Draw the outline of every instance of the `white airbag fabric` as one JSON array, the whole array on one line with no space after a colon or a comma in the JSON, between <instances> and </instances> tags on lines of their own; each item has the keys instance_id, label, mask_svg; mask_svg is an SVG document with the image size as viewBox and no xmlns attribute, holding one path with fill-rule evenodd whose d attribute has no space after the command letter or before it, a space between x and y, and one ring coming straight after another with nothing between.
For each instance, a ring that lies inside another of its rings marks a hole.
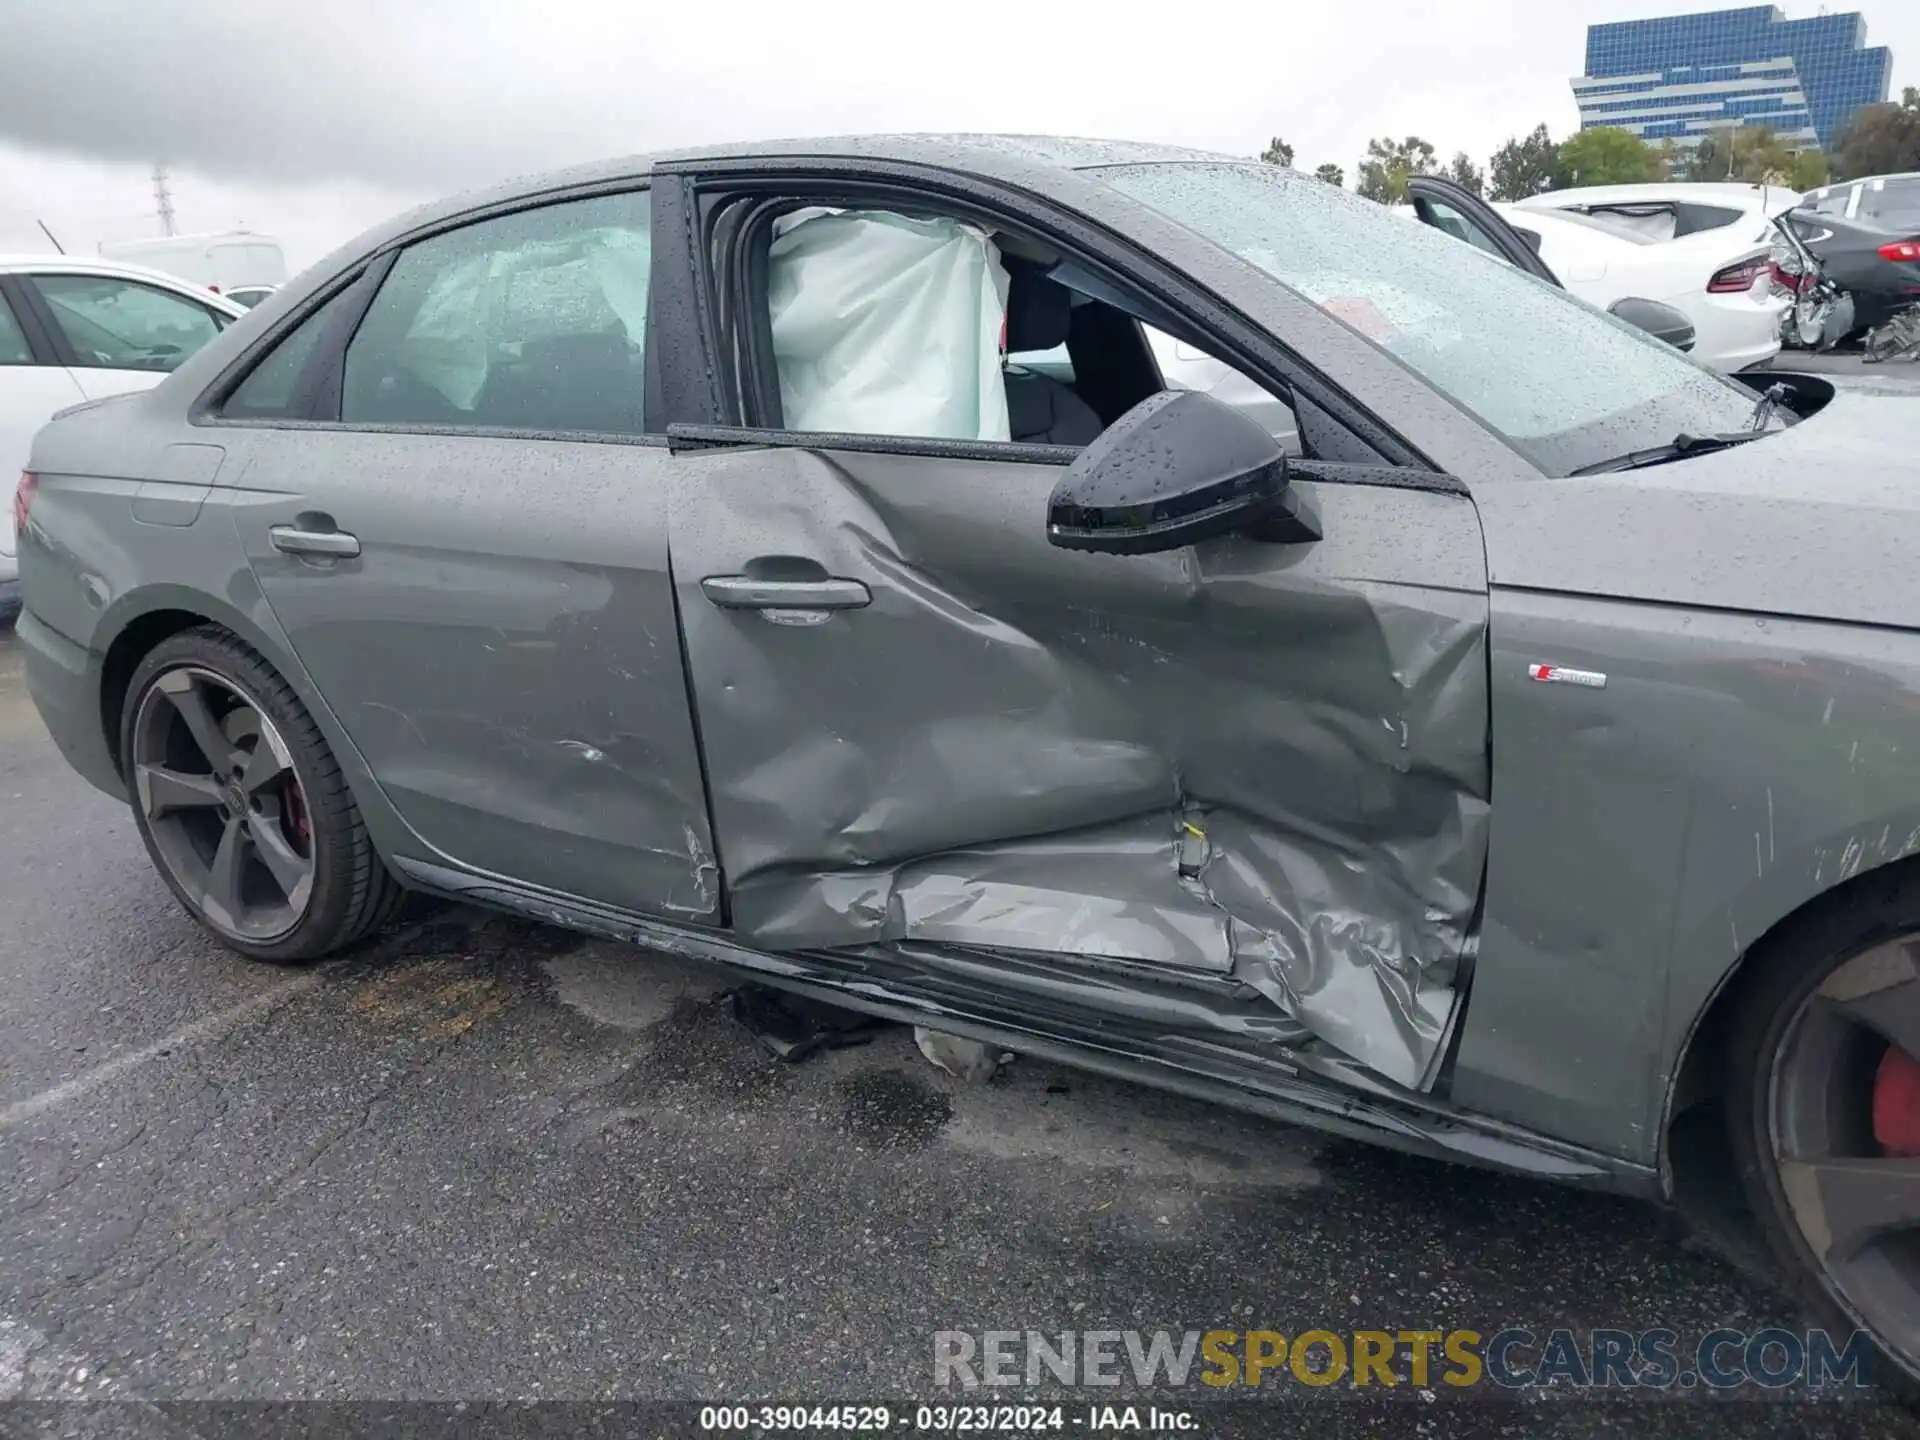
<instances>
[{"instance_id":1,"label":"white airbag fabric","mask_svg":"<svg viewBox=\"0 0 1920 1440\"><path fill-rule=\"evenodd\" d=\"M566 238L477 255L442 272L422 302L403 344L406 367L462 410L471 410L486 381L494 344L604 329L616 317L636 348L645 334L651 259L650 233L646 230L603 225ZM524 293L516 295L515 280L525 281Z\"/></svg>"},{"instance_id":2,"label":"white airbag fabric","mask_svg":"<svg viewBox=\"0 0 1920 1440\"><path fill-rule=\"evenodd\" d=\"M886 213L851 212L810 217L776 237L769 255L769 308L785 428L796 430L1005 441L1010 434L1000 353L1008 280L993 242L978 230L951 220L916 220Z\"/></svg>"}]
</instances>

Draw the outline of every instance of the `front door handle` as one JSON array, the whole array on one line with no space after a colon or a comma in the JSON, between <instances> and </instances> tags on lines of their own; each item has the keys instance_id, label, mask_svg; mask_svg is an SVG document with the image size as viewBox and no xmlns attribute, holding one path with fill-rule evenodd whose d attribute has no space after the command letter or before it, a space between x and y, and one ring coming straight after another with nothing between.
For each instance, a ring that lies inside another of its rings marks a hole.
<instances>
[{"instance_id":1,"label":"front door handle","mask_svg":"<svg viewBox=\"0 0 1920 1440\"><path fill-rule=\"evenodd\" d=\"M292 555L337 558L351 558L360 555L360 545L355 535L339 530L310 530L288 525L278 525L270 528L268 534L271 545L279 552Z\"/></svg>"},{"instance_id":2,"label":"front door handle","mask_svg":"<svg viewBox=\"0 0 1920 1440\"><path fill-rule=\"evenodd\" d=\"M703 592L711 603L721 608L767 610L772 609L833 610L865 607L872 601L868 586L858 580L841 578L809 579L766 579L737 574L705 577L701 583Z\"/></svg>"}]
</instances>

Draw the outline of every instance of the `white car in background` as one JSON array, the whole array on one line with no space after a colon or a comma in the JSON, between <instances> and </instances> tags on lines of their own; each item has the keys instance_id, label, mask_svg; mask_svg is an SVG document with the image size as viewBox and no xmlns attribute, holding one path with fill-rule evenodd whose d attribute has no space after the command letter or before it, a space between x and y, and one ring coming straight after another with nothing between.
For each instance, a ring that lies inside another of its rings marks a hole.
<instances>
[{"instance_id":1,"label":"white car in background","mask_svg":"<svg viewBox=\"0 0 1920 1440\"><path fill-rule=\"evenodd\" d=\"M251 309L272 295L279 287L275 285L252 285L236 287L222 292L228 300L244 309Z\"/></svg>"},{"instance_id":2,"label":"white car in background","mask_svg":"<svg viewBox=\"0 0 1920 1440\"><path fill-rule=\"evenodd\" d=\"M1762 244L1771 241L1771 219L1806 202L1800 193L1783 187L1737 182L1654 182L1610 186L1576 187L1531 196L1513 203L1518 209L1583 213L1658 240L1682 239L1722 229Z\"/></svg>"},{"instance_id":3,"label":"white car in background","mask_svg":"<svg viewBox=\"0 0 1920 1440\"><path fill-rule=\"evenodd\" d=\"M34 435L57 411L83 401L151 387L241 315L243 308L194 284L151 269L104 260L41 255L0 257L0 476L16 477L24 467ZM18 609L15 522L11 509L0 521L0 623L9 623Z\"/></svg>"},{"instance_id":4,"label":"white car in background","mask_svg":"<svg viewBox=\"0 0 1920 1440\"><path fill-rule=\"evenodd\" d=\"M1512 204L1484 201L1444 181L1421 177L1409 182L1409 214L1507 260L1511 232L1516 232L1564 289L1605 310L1628 298L1658 302L1681 312L1694 325L1693 357L1727 374L1769 364L1780 351L1780 326L1789 299L1775 291L1769 263L1773 213L1782 213L1798 199L1796 193L1750 186L1615 187L1534 197ZM1648 190L1714 192L1682 201L1646 195Z\"/></svg>"}]
</instances>

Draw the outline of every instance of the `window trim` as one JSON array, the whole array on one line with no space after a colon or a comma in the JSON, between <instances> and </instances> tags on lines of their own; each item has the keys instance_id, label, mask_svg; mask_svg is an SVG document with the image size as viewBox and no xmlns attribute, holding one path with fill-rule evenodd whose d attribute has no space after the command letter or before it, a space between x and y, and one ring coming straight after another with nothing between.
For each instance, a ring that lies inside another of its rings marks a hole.
<instances>
[{"instance_id":1,"label":"window trim","mask_svg":"<svg viewBox=\"0 0 1920 1440\"><path fill-rule=\"evenodd\" d=\"M674 455L723 448L828 450L852 453L894 454L936 459L1001 462L1064 467L1073 463L1082 454L1082 447L1011 441L1006 442L845 432L803 431L758 426L673 423L666 428L667 447Z\"/></svg>"},{"instance_id":2,"label":"window trim","mask_svg":"<svg viewBox=\"0 0 1920 1440\"><path fill-rule=\"evenodd\" d=\"M140 277L76 269L39 272L22 271L9 278L17 281L29 304L35 307L55 362L73 369L130 372L142 367L104 366L82 360L66 335L48 297L41 292L39 281L43 278L72 278L116 281L170 298L185 306L201 310L214 326L215 336L207 344L214 344L234 320L184 292ZM192 358L190 354L181 358L182 365ZM148 371L165 376L172 371Z\"/></svg>"},{"instance_id":3,"label":"window trim","mask_svg":"<svg viewBox=\"0 0 1920 1440\"><path fill-rule=\"evenodd\" d=\"M344 421L339 418L346 352L400 255L411 247L449 233L513 215L622 193L646 195L650 230L657 230L656 176L645 174L535 192L440 218L387 239L313 291L222 370L201 392L187 413L193 426L539 440L665 447L664 427L653 426L654 302L661 266L657 233L653 241L649 278L642 422L649 427L640 433L390 422ZM357 290L321 337L295 385L297 414L281 417L226 416L222 410L239 386L305 321L342 294Z\"/></svg>"},{"instance_id":4,"label":"window trim","mask_svg":"<svg viewBox=\"0 0 1920 1440\"><path fill-rule=\"evenodd\" d=\"M655 168L656 183L679 179L694 191L699 203L688 207L706 223L693 225L686 262L694 267L694 290L701 302L701 352L724 350L727 339L710 328L720 308L714 257L708 244L713 217L729 204L768 195L802 204L903 205L1022 234L1061 251L1102 280L1139 293L1168 312L1167 332L1207 351L1261 385L1308 399L1355 443L1372 452L1380 461L1440 473L1441 467L1362 402L1319 373L1310 363L1170 264L1095 221L1033 193L973 174L904 162L808 157L670 162ZM740 419L734 393L716 396L724 420ZM707 417L669 413L665 424L713 424ZM997 455L1020 442L965 442L991 447ZM913 445L914 437L887 437L896 444Z\"/></svg>"},{"instance_id":5,"label":"window trim","mask_svg":"<svg viewBox=\"0 0 1920 1440\"><path fill-rule=\"evenodd\" d=\"M664 443L673 456L723 449L816 450L943 460L1067 467L1080 457L1083 448L1023 442L980 441L838 432L819 432L677 422L669 425ZM1288 456L1290 480L1404 490L1469 499L1469 492L1454 476L1438 471L1374 462Z\"/></svg>"},{"instance_id":6,"label":"window trim","mask_svg":"<svg viewBox=\"0 0 1920 1440\"><path fill-rule=\"evenodd\" d=\"M368 275L377 270L384 275L381 255L356 265L311 294L232 361L198 395L187 413L190 426L257 428L281 428L293 422L310 422L313 394L322 381L317 369L331 356L330 346L339 323L350 315L356 324L371 296L364 294L347 306L327 333L323 333L295 381L286 416L227 415L225 408L239 388L278 351L281 344L334 300L366 283Z\"/></svg>"}]
</instances>

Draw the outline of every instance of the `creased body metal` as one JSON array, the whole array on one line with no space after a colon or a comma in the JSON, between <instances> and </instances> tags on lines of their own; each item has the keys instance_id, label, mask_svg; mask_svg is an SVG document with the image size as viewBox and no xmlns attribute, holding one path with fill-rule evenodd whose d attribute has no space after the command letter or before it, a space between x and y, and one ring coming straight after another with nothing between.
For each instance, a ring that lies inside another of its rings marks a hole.
<instances>
[{"instance_id":1,"label":"creased body metal","mask_svg":"<svg viewBox=\"0 0 1920 1440\"><path fill-rule=\"evenodd\" d=\"M738 936L763 948L797 950L908 941L1068 954L1232 981L1401 1085L1421 1087L1442 1047L1487 845L1485 605L1472 507L1455 497L1400 491L1388 524L1362 532L1329 523L1329 541L1308 555L1234 541L1125 561L1049 550L1040 520L1054 468L979 465L972 484L930 486L883 455L792 451L697 456L674 493L672 550L718 835ZM840 576L870 581L874 604L804 629L706 604L693 577L741 568L771 532Z\"/></svg>"}]
</instances>

